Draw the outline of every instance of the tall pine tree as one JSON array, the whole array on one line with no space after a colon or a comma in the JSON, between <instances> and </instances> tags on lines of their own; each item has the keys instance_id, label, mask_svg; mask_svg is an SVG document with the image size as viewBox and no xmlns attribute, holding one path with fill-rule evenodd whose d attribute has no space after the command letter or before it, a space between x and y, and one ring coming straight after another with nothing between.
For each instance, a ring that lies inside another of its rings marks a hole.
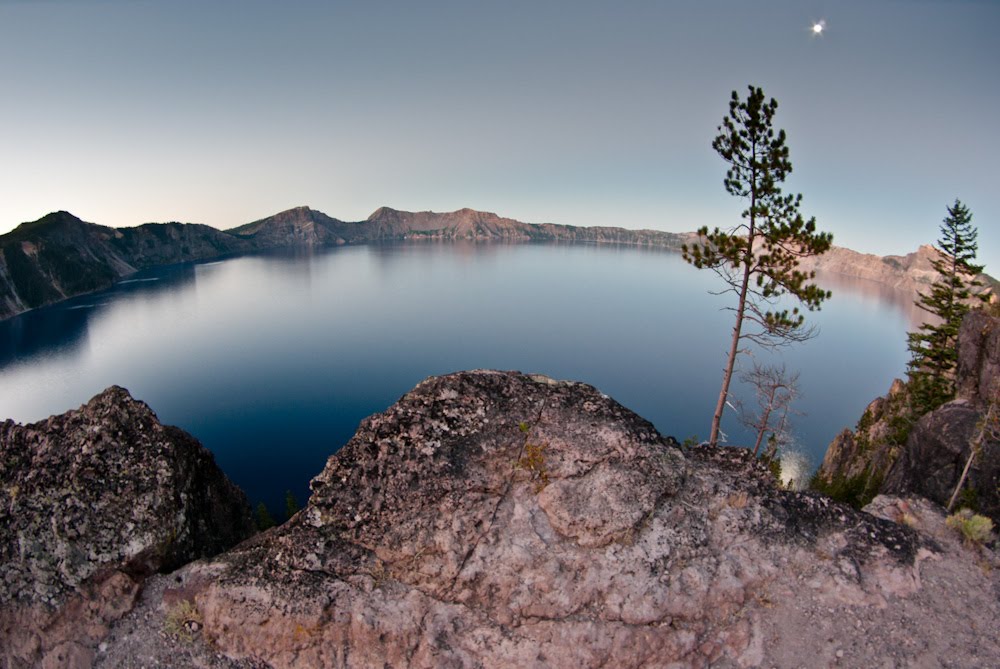
<instances>
[{"instance_id":1,"label":"tall pine tree","mask_svg":"<svg viewBox=\"0 0 1000 669\"><path fill-rule=\"evenodd\" d=\"M748 206L742 213L743 222L724 230L700 228L698 243L682 246L684 259L698 268L712 268L728 286L722 291L735 294L735 319L721 387L711 426L709 441L713 446L718 442L721 422L741 342L749 341L765 345L774 345L807 339L811 335L797 306L790 310L777 306L777 298L789 294L812 311L831 295L811 282L816 273L799 270L799 258L825 253L832 243L832 234L816 231L815 218L804 219L799 211L802 195L783 195L780 185L792 170L784 129L774 132L773 120L778 104L774 99L766 100L762 88L750 86L747 101L742 101L736 91L732 92L728 115L724 117L712 146L728 165L723 187L732 195L747 200Z\"/></svg>"},{"instance_id":2,"label":"tall pine tree","mask_svg":"<svg viewBox=\"0 0 1000 669\"><path fill-rule=\"evenodd\" d=\"M955 393L955 370L957 363L957 339L962 318L976 300L986 300L988 295L978 277L984 267L974 263L977 250L977 229L971 224L972 214L957 198L954 204L947 208L948 215L940 228L941 236L935 249L938 257L931 263L939 275L928 293L919 295L915 305L935 316L930 322L921 325L918 332L910 333L908 347L912 357L908 365L908 374L916 412L921 415L952 399Z\"/></svg>"}]
</instances>

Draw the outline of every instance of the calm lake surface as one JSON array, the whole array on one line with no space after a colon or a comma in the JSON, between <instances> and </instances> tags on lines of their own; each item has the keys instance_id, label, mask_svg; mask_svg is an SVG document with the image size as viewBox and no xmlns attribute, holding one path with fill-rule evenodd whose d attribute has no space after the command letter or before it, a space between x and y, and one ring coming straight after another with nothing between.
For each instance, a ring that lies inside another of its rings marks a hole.
<instances>
[{"instance_id":1,"label":"calm lake surface","mask_svg":"<svg viewBox=\"0 0 1000 669\"><path fill-rule=\"evenodd\" d=\"M291 251L195 265L172 266L139 275L106 291L0 322L0 417L28 423L78 406L109 385L119 384L150 405L163 422L183 427L212 450L224 471L256 502L263 500L275 511L283 509L284 490L292 490L304 504L308 480L320 472L327 458L351 437L361 419L386 408L426 376L477 368L519 370L590 383L649 420L665 435L707 437L732 322L727 300L707 293L720 287L713 273L693 269L676 253L601 246L414 243ZM905 370L909 308L875 286L825 280L834 295L821 312L806 315L820 327L819 337L781 352L788 369L799 371L802 390L793 427L801 449L816 467L835 433L857 421L864 407ZM749 436L729 411L723 425L731 443L747 443Z\"/></svg>"}]
</instances>

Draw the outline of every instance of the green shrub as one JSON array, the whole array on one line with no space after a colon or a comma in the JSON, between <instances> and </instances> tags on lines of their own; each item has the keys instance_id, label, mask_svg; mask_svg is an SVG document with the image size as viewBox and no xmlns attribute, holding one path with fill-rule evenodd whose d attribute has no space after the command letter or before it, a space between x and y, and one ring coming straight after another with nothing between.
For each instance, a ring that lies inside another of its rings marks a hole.
<instances>
[{"instance_id":1,"label":"green shrub","mask_svg":"<svg viewBox=\"0 0 1000 669\"><path fill-rule=\"evenodd\" d=\"M970 509L964 508L946 519L947 526L957 530L963 537L966 543L980 545L988 541L992 535L993 523L989 518L974 513Z\"/></svg>"},{"instance_id":2,"label":"green shrub","mask_svg":"<svg viewBox=\"0 0 1000 669\"><path fill-rule=\"evenodd\" d=\"M777 456L765 462L765 463L770 472L779 486L783 483L781 477L782 473L781 460Z\"/></svg>"},{"instance_id":3,"label":"green shrub","mask_svg":"<svg viewBox=\"0 0 1000 669\"><path fill-rule=\"evenodd\" d=\"M810 489L828 496L836 501L847 504L859 510L868 504L878 494L884 478L883 474L873 475L868 469L864 472L854 477L847 477L840 475L834 476L833 480L828 482L821 477L818 472L814 474L809 484Z\"/></svg>"},{"instance_id":4,"label":"green shrub","mask_svg":"<svg viewBox=\"0 0 1000 669\"><path fill-rule=\"evenodd\" d=\"M979 490L973 487L967 487L962 489L957 500L958 504L956 505L961 509L968 509L975 513L980 511L979 500Z\"/></svg>"}]
</instances>

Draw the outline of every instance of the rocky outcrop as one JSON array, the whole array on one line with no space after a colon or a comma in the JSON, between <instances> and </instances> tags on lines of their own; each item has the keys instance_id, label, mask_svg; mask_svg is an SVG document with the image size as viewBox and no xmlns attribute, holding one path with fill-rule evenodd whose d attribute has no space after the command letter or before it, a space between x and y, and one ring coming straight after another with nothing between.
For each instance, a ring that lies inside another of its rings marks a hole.
<instances>
[{"instance_id":1,"label":"rocky outcrop","mask_svg":"<svg viewBox=\"0 0 1000 669\"><path fill-rule=\"evenodd\" d=\"M971 401L960 399L948 403L924 416L916 422L898 461L889 471L881 490L888 494L916 494L943 505L947 504L956 486L983 418L983 411ZM1000 485L1000 439L986 439L982 450L970 472L966 486L967 492L962 502L1000 523L1000 499L997 492Z\"/></svg>"},{"instance_id":2,"label":"rocky outcrop","mask_svg":"<svg viewBox=\"0 0 1000 669\"><path fill-rule=\"evenodd\" d=\"M124 276L137 270L114 247L111 241L116 234L113 229L86 223L66 212L56 212L32 223L25 223L13 231L0 237L0 316L5 317L21 311L52 303L71 296L108 287Z\"/></svg>"},{"instance_id":3,"label":"rocky outcrop","mask_svg":"<svg viewBox=\"0 0 1000 669\"><path fill-rule=\"evenodd\" d=\"M113 243L130 264L139 270L162 265L198 261L247 252L257 249L258 245L206 225L171 222L167 223L149 223L135 227L116 229Z\"/></svg>"},{"instance_id":4,"label":"rocky outcrop","mask_svg":"<svg viewBox=\"0 0 1000 669\"><path fill-rule=\"evenodd\" d=\"M699 448L684 453L649 424L589 386L512 373L467 372L426 380L384 413L370 417L313 482L309 505L283 526L266 532L215 559L196 563L173 575L174 586L164 597L193 602L204 621L203 638L230 658L257 658L274 667L467 666L570 667L574 666L767 667L773 609L783 601L807 596L819 606L881 606L916 589L920 541L913 531L810 495L777 490L768 473L742 450ZM835 651L809 647L810 659Z\"/></svg>"},{"instance_id":5,"label":"rocky outcrop","mask_svg":"<svg viewBox=\"0 0 1000 669\"><path fill-rule=\"evenodd\" d=\"M957 399L942 406L919 419L914 426L898 461L888 473L883 490L891 494L917 494L942 504L947 504L958 482L973 444L981 432L984 436L980 452L973 461L961 501L1000 524L1000 431L994 418L991 425L984 425L990 403L1000 404L1000 320L980 311L973 311L963 319L958 338Z\"/></svg>"},{"instance_id":6,"label":"rocky outcrop","mask_svg":"<svg viewBox=\"0 0 1000 669\"><path fill-rule=\"evenodd\" d=\"M147 574L220 549L249 529L246 504L188 435L158 423L149 408L113 387L77 411L24 427L8 422L0 430L0 557L0 666L149 667L240 669L389 666L674 667L991 666L1000 655L999 603L993 594L1000 583L1000 562L986 549L960 544L938 508L919 499L877 498L864 514L817 496L780 490L763 467L742 449L686 449L590 386L515 373L478 371L427 379L383 413L370 417L313 481L310 503L287 523L170 574Z\"/></svg>"},{"instance_id":7,"label":"rocky outcrop","mask_svg":"<svg viewBox=\"0 0 1000 669\"><path fill-rule=\"evenodd\" d=\"M886 474L899 457L907 440L912 421L909 396L905 384L896 378L885 397L878 397L868 405L854 429L846 428L836 436L828 447L821 465L810 483L814 489L861 508L880 492Z\"/></svg>"},{"instance_id":8,"label":"rocky outcrop","mask_svg":"<svg viewBox=\"0 0 1000 669\"><path fill-rule=\"evenodd\" d=\"M343 244L350 240L355 242L363 239L359 225L343 222L307 207L297 207L257 221L227 231L251 242L258 248L276 248L295 245L313 246L336 245Z\"/></svg>"},{"instance_id":9,"label":"rocky outcrop","mask_svg":"<svg viewBox=\"0 0 1000 669\"><path fill-rule=\"evenodd\" d=\"M614 227L582 227L548 223L538 224L526 223L467 208L449 213L400 211L386 207L380 207L363 224L368 239L409 239L472 240L480 241L497 240L516 242L534 241L557 242L600 243L660 248L679 251L683 243L692 241L697 237L692 233L674 233L652 230L631 230Z\"/></svg>"},{"instance_id":10,"label":"rocky outcrop","mask_svg":"<svg viewBox=\"0 0 1000 669\"><path fill-rule=\"evenodd\" d=\"M125 390L113 386L77 410L26 426L7 421L0 425L0 666L10 668L34 666L85 667L93 661L95 648L111 624L131 608L144 578L158 571L172 570L196 558L215 555L253 532L247 499L219 470L210 454L183 430L162 425L147 405L131 398Z\"/></svg>"},{"instance_id":11,"label":"rocky outcrop","mask_svg":"<svg viewBox=\"0 0 1000 669\"><path fill-rule=\"evenodd\" d=\"M958 338L958 366L956 372L956 399L921 417L913 417L905 387L898 379L886 398L878 398L869 405L855 431L845 430L831 444L814 481L818 489L860 504L877 493L921 495L942 505L947 504L958 482L974 440L982 428L988 403L1000 401L1000 320L980 311L972 311L963 319ZM974 461L963 502L1000 523L1000 442L995 437L997 429L986 431L981 453Z\"/></svg>"}]
</instances>

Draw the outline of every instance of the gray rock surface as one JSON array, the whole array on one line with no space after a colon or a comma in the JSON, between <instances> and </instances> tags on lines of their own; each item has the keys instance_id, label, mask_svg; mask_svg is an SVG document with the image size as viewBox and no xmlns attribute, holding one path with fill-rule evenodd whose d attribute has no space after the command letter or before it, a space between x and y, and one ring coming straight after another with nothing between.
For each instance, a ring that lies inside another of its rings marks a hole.
<instances>
[{"instance_id":1,"label":"gray rock surface","mask_svg":"<svg viewBox=\"0 0 1000 669\"><path fill-rule=\"evenodd\" d=\"M218 469L211 454L182 430L160 424L148 406L131 398L125 389L112 386L78 409L26 426L8 420L0 425L0 648L0 667L89 666L110 624L131 609L143 580L152 573L174 569L194 559L214 555L248 536L254 530L245 496Z\"/></svg>"},{"instance_id":2,"label":"gray rock surface","mask_svg":"<svg viewBox=\"0 0 1000 669\"><path fill-rule=\"evenodd\" d=\"M982 311L973 311L964 318L959 333L956 396L981 405L993 398L1000 398L1000 320Z\"/></svg>"},{"instance_id":3,"label":"gray rock surface","mask_svg":"<svg viewBox=\"0 0 1000 669\"><path fill-rule=\"evenodd\" d=\"M915 425L899 459L889 472L881 490L892 495L909 494L918 495L947 506L968 458L971 445L979 431L983 417L983 411L969 400L954 400L922 417ZM986 439L978 456L971 467L965 489L971 491L965 501L972 503L976 511L1000 523L1000 440Z\"/></svg>"},{"instance_id":4,"label":"gray rock surface","mask_svg":"<svg viewBox=\"0 0 1000 669\"><path fill-rule=\"evenodd\" d=\"M822 606L881 606L918 588L921 541L914 531L811 495L777 490L769 474L741 450L700 447L685 453L664 441L652 426L591 387L513 373L467 372L426 380L387 411L364 420L355 436L312 482L313 498L295 518L211 560L191 564L176 574L177 586L163 596L195 603L203 619L203 640L232 659L263 661L274 667L475 666L562 667L767 667L770 624L781 596Z\"/></svg>"}]
</instances>

